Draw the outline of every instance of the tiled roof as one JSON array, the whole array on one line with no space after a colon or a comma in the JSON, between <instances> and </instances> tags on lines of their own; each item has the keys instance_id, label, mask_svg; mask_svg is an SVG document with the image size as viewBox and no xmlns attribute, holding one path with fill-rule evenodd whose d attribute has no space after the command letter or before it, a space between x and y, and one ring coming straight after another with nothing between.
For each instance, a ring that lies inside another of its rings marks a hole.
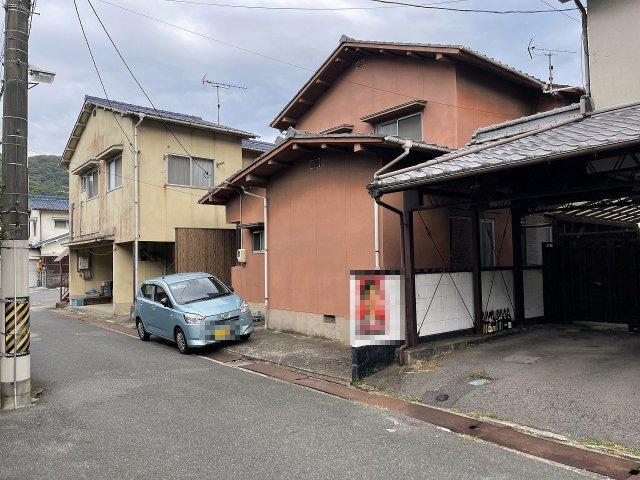
<instances>
[{"instance_id":1,"label":"tiled roof","mask_svg":"<svg viewBox=\"0 0 640 480\"><path fill-rule=\"evenodd\" d=\"M248 132L231 127L207 121L197 116L190 115L163 110L156 110L151 107L142 106L90 96L86 96L85 101L104 108L125 113L136 114L142 113L151 117L159 117L168 122L174 121L188 123L198 126L205 127L236 134L245 135L252 138L254 135Z\"/></svg>"},{"instance_id":2,"label":"tiled roof","mask_svg":"<svg viewBox=\"0 0 640 480\"><path fill-rule=\"evenodd\" d=\"M262 152L262 153L267 152L276 146L272 142L267 142L251 139L242 139L242 148L245 149Z\"/></svg>"},{"instance_id":3,"label":"tiled roof","mask_svg":"<svg viewBox=\"0 0 640 480\"><path fill-rule=\"evenodd\" d=\"M377 188L384 192L395 191L415 185L427 184L481 172L488 169L506 169L521 165L568 156L579 155L592 151L640 144L640 103L593 112L583 115L576 113L573 118L569 117L559 121L555 126L547 126L545 130L527 136L517 137L509 141L500 140L479 145L470 145L436 159L437 163L425 166L418 166L401 171L392 176L380 179L368 187L372 189ZM538 122L537 117L532 122Z\"/></svg>"},{"instance_id":4,"label":"tiled roof","mask_svg":"<svg viewBox=\"0 0 640 480\"><path fill-rule=\"evenodd\" d=\"M68 197L62 196L34 195L30 195L28 198L28 206L29 210L41 210L64 211L69 211L69 202Z\"/></svg>"},{"instance_id":5,"label":"tiled roof","mask_svg":"<svg viewBox=\"0 0 640 480\"><path fill-rule=\"evenodd\" d=\"M528 116L489 126L478 129L474 134L470 144L474 145L509 137L549 125L552 125L579 113L580 108L580 104L572 104L567 106L558 108Z\"/></svg>"},{"instance_id":6,"label":"tiled roof","mask_svg":"<svg viewBox=\"0 0 640 480\"><path fill-rule=\"evenodd\" d=\"M31 245L31 248L39 248L45 245L59 241L69 237L69 232L66 232L66 233L53 237L46 239L40 241L35 244Z\"/></svg>"}]
</instances>

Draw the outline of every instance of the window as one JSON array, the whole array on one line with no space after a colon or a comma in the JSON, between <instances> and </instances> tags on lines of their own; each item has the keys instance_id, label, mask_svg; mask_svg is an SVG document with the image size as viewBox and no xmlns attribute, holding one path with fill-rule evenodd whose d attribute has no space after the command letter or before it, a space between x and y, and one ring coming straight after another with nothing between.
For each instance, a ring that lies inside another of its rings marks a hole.
<instances>
[{"instance_id":1,"label":"window","mask_svg":"<svg viewBox=\"0 0 640 480\"><path fill-rule=\"evenodd\" d=\"M68 229L69 223L67 219L54 219L54 228L67 229Z\"/></svg>"},{"instance_id":2,"label":"window","mask_svg":"<svg viewBox=\"0 0 640 480\"><path fill-rule=\"evenodd\" d=\"M375 126L375 132L379 134L389 135L421 141L422 139L422 114L416 114L409 116L382 123Z\"/></svg>"},{"instance_id":3,"label":"window","mask_svg":"<svg viewBox=\"0 0 640 480\"><path fill-rule=\"evenodd\" d=\"M153 299L153 294L155 285L151 284L143 284L141 287L141 292L142 296L146 299L151 300Z\"/></svg>"},{"instance_id":4,"label":"window","mask_svg":"<svg viewBox=\"0 0 640 480\"><path fill-rule=\"evenodd\" d=\"M158 286L155 286L155 302L160 303L164 300L165 300L165 304L166 306L170 306L171 304L170 300L167 294L164 290L164 289Z\"/></svg>"},{"instance_id":5,"label":"window","mask_svg":"<svg viewBox=\"0 0 640 480\"><path fill-rule=\"evenodd\" d=\"M107 191L110 191L122 186L122 157L118 156L113 159L107 163Z\"/></svg>"},{"instance_id":6,"label":"window","mask_svg":"<svg viewBox=\"0 0 640 480\"><path fill-rule=\"evenodd\" d=\"M87 199L90 199L96 197L98 193L98 170L96 170L90 173L89 173L82 177L82 181L84 189L83 191L86 191L86 195Z\"/></svg>"},{"instance_id":7,"label":"window","mask_svg":"<svg viewBox=\"0 0 640 480\"><path fill-rule=\"evenodd\" d=\"M167 180L168 184L201 188L210 188L213 184L213 161L206 159L173 155L169 155L167 159L168 163L168 167Z\"/></svg>"},{"instance_id":8,"label":"window","mask_svg":"<svg viewBox=\"0 0 640 480\"><path fill-rule=\"evenodd\" d=\"M495 243L494 220L481 218L480 221L480 236L481 258L481 264L483 268L495 266L496 261L495 256Z\"/></svg>"},{"instance_id":9,"label":"window","mask_svg":"<svg viewBox=\"0 0 640 480\"><path fill-rule=\"evenodd\" d=\"M214 277L205 277L176 282L169 285L171 291L176 303L182 305L215 298L230 294L231 292L227 287Z\"/></svg>"},{"instance_id":10,"label":"window","mask_svg":"<svg viewBox=\"0 0 640 480\"><path fill-rule=\"evenodd\" d=\"M252 233L252 252L264 252L264 230L254 230Z\"/></svg>"},{"instance_id":11,"label":"window","mask_svg":"<svg viewBox=\"0 0 640 480\"><path fill-rule=\"evenodd\" d=\"M84 192L86 191L86 183L87 176L85 175L84 174L81 178L81 191Z\"/></svg>"}]
</instances>

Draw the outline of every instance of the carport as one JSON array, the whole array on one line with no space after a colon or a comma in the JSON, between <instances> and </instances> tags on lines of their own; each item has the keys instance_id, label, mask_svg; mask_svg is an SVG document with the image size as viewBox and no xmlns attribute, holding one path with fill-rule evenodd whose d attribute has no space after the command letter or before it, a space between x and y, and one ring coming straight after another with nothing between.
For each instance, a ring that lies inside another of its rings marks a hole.
<instances>
[{"instance_id":1,"label":"carport","mask_svg":"<svg viewBox=\"0 0 640 480\"><path fill-rule=\"evenodd\" d=\"M544 316L547 321L568 322L578 318L615 321L637 328L640 308L637 292L640 285L640 254L637 225L640 220L640 186L637 181L640 170L640 103L597 111L587 111L584 104L562 108L479 130L467 147L421 164L382 175L369 186L370 195L382 206L398 214L403 235L403 263L406 347L417 346L420 336L417 313L414 223L419 222L430 237L430 228L421 213L444 208L465 212L470 230L469 254L471 259L469 302L464 302L464 289L454 281L452 264L444 259L441 276L448 274L472 320L475 333L486 333L487 291L502 283L513 312L514 325L521 328L525 325L525 298L534 295L523 258L523 231L529 218L550 218L557 230L561 224L566 235L547 240L542 250L544 287ZM508 218L505 229L491 236L493 252L502 248L509 232L513 259L507 276L503 266L489 278L482 269L481 246L483 233L481 221L489 212L499 212ZM403 191L404 207L401 212L385 202L385 194ZM434 294L423 317L429 313ZM571 224L579 226L571 232Z\"/></svg>"}]
</instances>

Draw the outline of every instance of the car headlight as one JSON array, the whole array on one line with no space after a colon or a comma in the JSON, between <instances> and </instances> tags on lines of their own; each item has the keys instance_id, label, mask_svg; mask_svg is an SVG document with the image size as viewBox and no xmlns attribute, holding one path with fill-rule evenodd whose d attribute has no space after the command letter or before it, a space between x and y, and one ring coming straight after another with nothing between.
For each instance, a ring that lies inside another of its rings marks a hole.
<instances>
[{"instance_id":1,"label":"car headlight","mask_svg":"<svg viewBox=\"0 0 640 480\"><path fill-rule=\"evenodd\" d=\"M186 322L186 323L191 324L196 324L201 323L204 319L205 318L201 315L192 313L184 313L183 315Z\"/></svg>"},{"instance_id":2,"label":"car headlight","mask_svg":"<svg viewBox=\"0 0 640 480\"><path fill-rule=\"evenodd\" d=\"M243 302L240 307L240 313L243 314L250 313L250 308L247 302L243 301Z\"/></svg>"}]
</instances>

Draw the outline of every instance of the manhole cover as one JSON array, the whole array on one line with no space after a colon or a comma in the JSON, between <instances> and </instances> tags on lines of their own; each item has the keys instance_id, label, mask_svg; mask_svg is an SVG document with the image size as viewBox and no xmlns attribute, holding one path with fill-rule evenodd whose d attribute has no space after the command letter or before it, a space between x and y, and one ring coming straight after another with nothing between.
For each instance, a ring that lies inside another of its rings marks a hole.
<instances>
[{"instance_id":1,"label":"manhole cover","mask_svg":"<svg viewBox=\"0 0 640 480\"><path fill-rule=\"evenodd\" d=\"M447 394L440 394L436 396L435 400L439 402L444 402L448 400L449 399L449 395Z\"/></svg>"},{"instance_id":2,"label":"manhole cover","mask_svg":"<svg viewBox=\"0 0 640 480\"><path fill-rule=\"evenodd\" d=\"M541 357L521 355L511 355L513 356L506 357L502 360L509 363L529 364L532 364L538 361Z\"/></svg>"}]
</instances>

